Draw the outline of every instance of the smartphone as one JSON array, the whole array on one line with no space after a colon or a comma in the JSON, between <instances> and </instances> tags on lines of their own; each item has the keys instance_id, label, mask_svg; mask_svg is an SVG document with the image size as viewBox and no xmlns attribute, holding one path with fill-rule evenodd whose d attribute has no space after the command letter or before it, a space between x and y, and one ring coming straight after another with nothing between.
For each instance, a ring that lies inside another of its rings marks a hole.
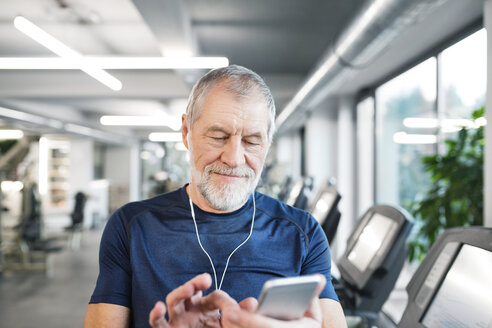
<instances>
[{"instance_id":1,"label":"smartphone","mask_svg":"<svg viewBox=\"0 0 492 328\"><path fill-rule=\"evenodd\" d=\"M301 318L305 313L314 297L318 286L321 282L321 278L316 275L309 275L307 276L292 277L284 278L272 279L265 282L258 300L258 307L256 312L262 315L277 319L286 320L293 320Z\"/></svg>"}]
</instances>

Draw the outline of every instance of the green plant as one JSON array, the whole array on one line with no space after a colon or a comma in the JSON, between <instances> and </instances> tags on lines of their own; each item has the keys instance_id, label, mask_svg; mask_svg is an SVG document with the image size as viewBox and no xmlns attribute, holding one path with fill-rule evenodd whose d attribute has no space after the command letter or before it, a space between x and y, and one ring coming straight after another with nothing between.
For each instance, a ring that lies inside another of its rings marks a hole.
<instances>
[{"instance_id":1,"label":"green plant","mask_svg":"<svg viewBox=\"0 0 492 328\"><path fill-rule=\"evenodd\" d=\"M447 148L447 153L423 157L422 162L426 170L430 174L432 185L423 200L412 204L411 211L415 218L415 230L410 240L409 261L417 260L421 261L438 236L444 229L461 226L483 225L483 165L484 143L484 127L476 128L462 128L458 133L455 139L449 139L445 141ZM484 115L484 107L473 112L472 116L474 120Z\"/></svg>"}]
</instances>

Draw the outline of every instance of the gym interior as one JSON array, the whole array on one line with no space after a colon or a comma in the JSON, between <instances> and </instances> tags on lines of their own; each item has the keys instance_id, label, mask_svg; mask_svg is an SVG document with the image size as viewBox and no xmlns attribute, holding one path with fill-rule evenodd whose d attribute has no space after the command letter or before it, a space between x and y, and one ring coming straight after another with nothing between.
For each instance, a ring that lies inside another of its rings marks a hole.
<instances>
[{"instance_id":1,"label":"gym interior","mask_svg":"<svg viewBox=\"0 0 492 328\"><path fill-rule=\"evenodd\" d=\"M208 70L232 64L248 67L263 77L271 90L276 106L276 131L256 190L312 214L325 232L331 250L333 283L345 314L348 327L492 327L492 127L486 109L492 107L492 65L487 61L491 57L492 0L302 0L102 0L3 0L0 7L0 327L81 327L99 272L99 243L109 216L126 203L146 199L181 187L190 181L190 155L181 138L181 122L192 86Z\"/></svg>"}]
</instances>

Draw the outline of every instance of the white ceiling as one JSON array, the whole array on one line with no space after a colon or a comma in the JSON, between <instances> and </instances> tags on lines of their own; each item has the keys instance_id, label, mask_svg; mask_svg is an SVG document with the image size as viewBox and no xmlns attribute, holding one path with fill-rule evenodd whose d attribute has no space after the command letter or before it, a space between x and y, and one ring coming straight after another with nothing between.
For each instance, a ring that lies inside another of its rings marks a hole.
<instances>
[{"instance_id":1,"label":"white ceiling","mask_svg":"<svg viewBox=\"0 0 492 328\"><path fill-rule=\"evenodd\" d=\"M248 66L263 76L271 88L279 111L291 99L309 72L362 5L361 0L187 0L24 0L7 1L0 0L0 57L54 56L50 52L13 27L14 16L23 15L75 50L85 55L112 56L156 56L186 50L201 56L227 56L232 64ZM146 115L164 112L178 116L183 110L191 85L202 72L159 70L114 70L108 71L123 82L123 89L116 93L80 71L50 71L0 70L0 106L26 111L102 129L98 122L100 115ZM348 82L340 92L353 93L384 77L397 67L421 54L425 49L475 21L481 16L482 0L449 0L447 5L434 15L433 19L423 23L397 41L405 46L396 46L360 74L357 81ZM140 129L136 133L143 136L150 130ZM119 129L118 132L132 132L132 129Z\"/></svg>"}]
</instances>

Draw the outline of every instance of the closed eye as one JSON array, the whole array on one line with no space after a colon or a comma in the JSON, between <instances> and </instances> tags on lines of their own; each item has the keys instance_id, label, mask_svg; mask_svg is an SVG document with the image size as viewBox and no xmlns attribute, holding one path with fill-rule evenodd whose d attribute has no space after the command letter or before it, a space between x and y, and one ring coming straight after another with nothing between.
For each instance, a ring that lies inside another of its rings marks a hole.
<instances>
[{"instance_id":1,"label":"closed eye","mask_svg":"<svg viewBox=\"0 0 492 328\"><path fill-rule=\"evenodd\" d=\"M261 145L263 140L262 140L261 136L251 135L253 136L248 136L244 138L243 137L243 142L248 145L254 146L258 146Z\"/></svg>"}]
</instances>

